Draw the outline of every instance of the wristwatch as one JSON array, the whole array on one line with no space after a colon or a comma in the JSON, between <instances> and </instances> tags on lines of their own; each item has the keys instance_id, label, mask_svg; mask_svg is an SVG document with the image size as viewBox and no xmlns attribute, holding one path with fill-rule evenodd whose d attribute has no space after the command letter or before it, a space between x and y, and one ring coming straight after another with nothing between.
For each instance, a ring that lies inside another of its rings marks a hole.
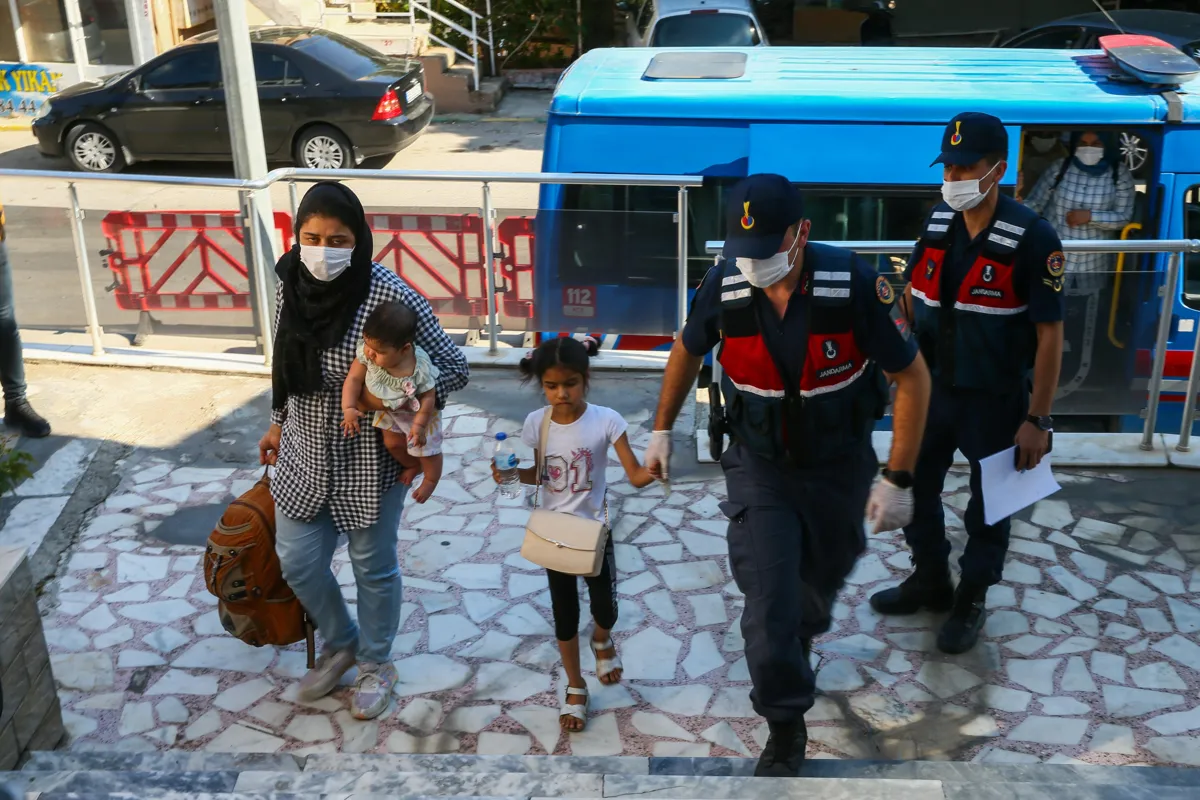
<instances>
[{"instance_id":1,"label":"wristwatch","mask_svg":"<svg viewBox=\"0 0 1200 800\"><path fill-rule=\"evenodd\" d=\"M902 489L908 489L912 488L914 481L912 473L907 471L897 470L891 470L885 468L882 472L882 476L896 487Z\"/></svg>"},{"instance_id":2,"label":"wristwatch","mask_svg":"<svg viewBox=\"0 0 1200 800\"><path fill-rule=\"evenodd\" d=\"M1049 431L1053 430L1053 425L1054 421L1052 417L1048 416L1037 416L1030 414L1026 416L1026 421L1033 424L1041 430L1044 431Z\"/></svg>"}]
</instances>

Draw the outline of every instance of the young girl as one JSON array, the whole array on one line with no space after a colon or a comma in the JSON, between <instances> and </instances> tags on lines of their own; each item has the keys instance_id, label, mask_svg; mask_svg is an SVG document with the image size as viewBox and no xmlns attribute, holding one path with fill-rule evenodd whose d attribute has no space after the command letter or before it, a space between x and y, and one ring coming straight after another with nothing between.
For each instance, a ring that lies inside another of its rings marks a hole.
<instances>
[{"instance_id":1,"label":"young girl","mask_svg":"<svg viewBox=\"0 0 1200 800\"><path fill-rule=\"evenodd\" d=\"M423 503L433 494L442 471L440 415L436 408L435 381L439 373L424 350L414 344L418 319L416 314L402 302L388 301L378 305L365 320L362 338L342 390L343 430L347 436L356 434L365 411L382 408L371 413L372 426L382 429L384 446L402 467L400 482L408 486L419 472L424 474L423 482L412 494L416 503Z\"/></svg>"},{"instance_id":2,"label":"young girl","mask_svg":"<svg viewBox=\"0 0 1200 800\"><path fill-rule=\"evenodd\" d=\"M589 357L598 349L595 340L578 341L572 338L549 339L519 363L525 383L536 377L550 406L531 412L524 422L522 441L537 451L544 414L551 413L540 493L540 507L603 521L605 517L606 471L609 445L613 445L633 487L647 487L654 479L633 453L629 443L624 419L615 410L585 402L589 378ZM581 670L578 638L580 610L577 576L547 570L557 639L568 681L565 703L561 709L560 724L568 732L582 731L587 721L588 694ZM586 579L595 627L589 642L595 656L597 677L605 685L617 684L621 679L622 665L609 635L618 618L614 549L610 536L600 575ZM536 484L535 466L519 469L521 483ZM501 479L493 464L494 478Z\"/></svg>"}]
</instances>

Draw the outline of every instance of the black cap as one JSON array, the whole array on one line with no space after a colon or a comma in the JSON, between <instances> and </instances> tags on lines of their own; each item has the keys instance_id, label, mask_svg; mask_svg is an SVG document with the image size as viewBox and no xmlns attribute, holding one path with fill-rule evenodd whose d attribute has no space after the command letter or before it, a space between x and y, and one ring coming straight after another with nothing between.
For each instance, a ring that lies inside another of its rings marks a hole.
<instances>
[{"instance_id":1,"label":"black cap","mask_svg":"<svg viewBox=\"0 0 1200 800\"><path fill-rule=\"evenodd\" d=\"M800 191L783 176L774 174L755 174L747 177L735 185L728 195L726 213L727 223L723 254L726 259L746 258L765 259L779 252L786 231L803 218L803 203Z\"/></svg>"},{"instance_id":2,"label":"black cap","mask_svg":"<svg viewBox=\"0 0 1200 800\"><path fill-rule=\"evenodd\" d=\"M931 164L943 163L948 165L969 166L976 163L989 154L999 152L1008 153L1008 134L1000 119L989 114L978 112L965 112L957 115L947 125L942 138L941 153Z\"/></svg>"}]
</instances>

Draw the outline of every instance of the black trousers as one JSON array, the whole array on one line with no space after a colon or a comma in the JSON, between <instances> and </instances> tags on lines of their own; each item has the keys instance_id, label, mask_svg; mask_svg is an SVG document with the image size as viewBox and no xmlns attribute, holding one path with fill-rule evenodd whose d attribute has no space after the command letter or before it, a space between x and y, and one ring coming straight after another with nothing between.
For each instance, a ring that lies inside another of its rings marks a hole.
<instances>
[{"instance_id":1,"label":"black trousers","mask_svg":"<svg viewBox=\"0 0 1200 800\"><path fill-rule=\"evenodd\" d=\"M960 562L962 580L989 587L1000 582L1009 541L1010 525L1007 518L990 527L984 523L984 501L981 490L979 460L1013 446L1016 433L1027 415L1028 399L1023 391L1000 394L977 390L947 388L934 383L927 424L914 478L914 515L912 523L903 530L915 563L937 566L947 563L951 547L946 535L945 520L941 497L945 479L957 448L971 464L970 497L963 520L969 540Z\"/></svg>"},{"instance_id":2,"label":"black trousers","mask_svg":"<svg viewBox=\"0 0 1200 800\"><path fill-rule=\"evenodd\" d=\"M765 459L735 443L722 457L729 499L721 508L730 521L727 536L732 574L746 601L741 624L752 687L751 698L756 713L770 721L786 723L800 718L814 703L815 677L801 642L828 631L835 598L865 547L864 511L878 463L869 445L824 468L800 470Z\"/></svg>"},{"instance_id":3,"label":"black trousers","mask_svg":"<svg viewBox=\"0 0 1200 800\"><path fill-rule=\"evenodd\" d=\"M577 636L580 628L580 602L578 576L547 570L554 620L556 638L560 641L569 641ZM596 577L584 578L588 589L592 616L598 626L611 631L618 619L615 554L611 535L606 543L605 554L601 571Z\"/></svg>"}]
</instances>

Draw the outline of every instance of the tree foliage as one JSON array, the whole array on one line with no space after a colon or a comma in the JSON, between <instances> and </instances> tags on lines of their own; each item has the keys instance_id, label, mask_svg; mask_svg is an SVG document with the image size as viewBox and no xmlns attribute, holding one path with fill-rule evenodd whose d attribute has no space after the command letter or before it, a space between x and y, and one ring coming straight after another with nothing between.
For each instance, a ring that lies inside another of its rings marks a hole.
<instances>
[{"instance_id":1,"label":"tree foliage","mask_svg":"<svg viewBox=\"0 0 1200 800\"><path fill-rule=\"evenodd\" d=\"M20 482L32 476L30 468L34 458L28 452L17 450L13 445L13 439L0 439L0 495L6 494L14 489Z\"/></svg>"}]
</instances>

